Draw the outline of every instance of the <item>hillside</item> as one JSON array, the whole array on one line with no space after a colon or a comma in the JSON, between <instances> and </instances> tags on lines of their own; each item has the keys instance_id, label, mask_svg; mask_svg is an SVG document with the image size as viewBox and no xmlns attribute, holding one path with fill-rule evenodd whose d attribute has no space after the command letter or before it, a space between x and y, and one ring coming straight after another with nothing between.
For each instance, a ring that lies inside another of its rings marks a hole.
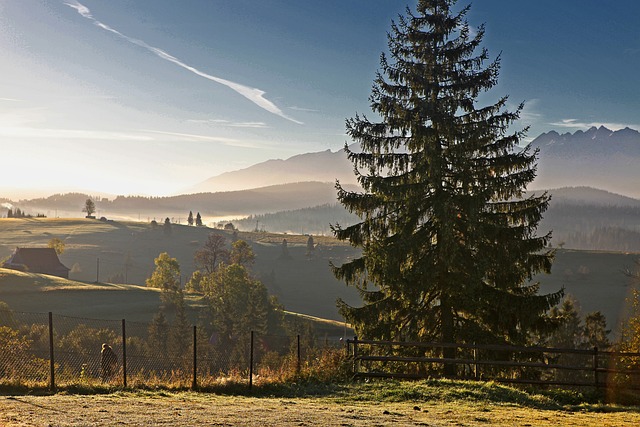
<instances>
[{"instance_id":1,"label":"hillside","mask_svg":"<svg viewBox=\"0 0 640 427\"><path fill-rule=\"evenodd\" d=\"M66 250L60 257L62 263L71 268L70 279L91 282L120 282L143 285L154 269L154 259L162 252L167 252L180 262L183 283L187 280L195 269L193 261L194 252L202 246L211 232L220 234L227 238L229 244L234 236L221 230L173 224L171 236L165 235L161 226L156 228L147 223L127 222L106 222L84 219L62 219L34 218L30 219L0 219L0 260L10 255L15 247L44 246L55 236L65 242ZM256 260L253 271L288 310L329 319L341 320L335 302L339 296L352 303L358 302L358 293L335 279L329 268L329 261L340 264L355 253L353 248L345 244L340 244L331 238L316 237L317 250L314 257L306 257L307 236L272 235L265 233L241 233L237 236L251 244L256 254ZM280 258L283 238L288 239L288 250L291 257L287 259Z\"/></svg>"},{"instance_id":2,"label":"hillside","mask_svg":"<svg viewBox=\"0 0 640 427\"><path fill-rule=\"evenodd\" d=\"M0 301L4 301L15 311L38 313L53 311L55 314L98 319L117 320L124 318L130 321L148 322L157 311L160 304L160 290L133 285L99 283L99 284L80 282L44 275L24 273L0 268Z\"/></svg>"},{"instance_id":3,"label":"hillside","mask_svg":"<svg viewBox=\"0 0 640 427\"><path fill-rule=\"evenodd\" d=\"M545 212L539 228L539 234L544 234L549 231L553 231L552 245L575 249L616 251L631 252L640 252L640 200L588 187L573 187L547 190L552 197L549 209ZM330 234L330 224L352 225L358 221L358 216L348 213L339 203L308 208L250 216L244 219L234 220L234 224L243 230L263 229L275 232L293 232L319 234Z\"/></svg>"},{"instance_id":4,"label":"hillside","mask_svg":"<svg viewBox=\"0 0 640 427\"><path fill-rule=\"evenodd\" d=\"M157 308L158 300L155 291L141 287L154 268L153 260L161 252L166 251L180 262L184 282L193 270L193 254L204 242L210 232L223 234L230 242L233 236L221 230L173 225L171 237L145 223L123 222L104 222L82 219L0 219L0 259L7 257L16 246L44 246L54 236L66 242L66 251L61 257L62 262L72 268L71 279L84 281L81 298L76 298L77 285L70 287L67 281L44 282L38 278L33 281L28 274L15 278L0 278L0 300L6 299L17 311L65 311L61 314L102 318L113 310L112 318L121 319L123 310L129 310L133 317L148 320ZM239 232L238 237L251 243L257 257L253 271L289 311L341 321L334 302L339 297L354 305L361 303L357 292L335 279L329 268L329 261L339 264L358 254L355 249L330 237L313 236L317 246L313 257L307 256L306 242L309 236ZM612 327L624 312L625 300L631 289L628 279L621 271L633 266L640 255L610 252L559 249L551 274L538 277L544 293L564 287L567 293L576 295L585 312L602 310ZM124 281L132 285L91 284L96 280L99 259L99 282ZM282 258L282 240L286 240L290 258ZM38 290L39 295L21 292L26 285ZM189 304L199 304L196 299Z\"/></svg>"},{"instance_id":5,"label":"hillside","mask_svg":"<svg viewBox=\"0 0 640 427\"><path fill-rule=\"evenodd\" d=\"M189 211L200 212L206 224L211 224L223 218L234 218L285 210L293 210L337 202L337 195L334 182L297 182L287 184L267 186L240 191L224 191L213 193L188 194L166 197L118 196L112 199L96 197L79 193L57 194L44 198L3 202L2 208L17 208L33 216L43 214L48 217L77 217L81 215L86 199L91 198L95 201L97 217L106 217L111 219L161 221L168 216L174 222L185 223ZM1 209L0 217L7 215Z\"/></svg>"},{"instance_id":6,"label":"hillside","mask_svg":"<svg viewBox=\"0 0 640 427\"><path fill-rule=\"evenodd\" d=\"M353 171L353 167L343 150L335 151L326 150L321 152L300 154L284 160L274 159L259 163L247 168L218 175L185 190L186 193L217 192L255 188L257 183L263 186L309 181L329 182L333 185L337 179L343 184L357 184Z\"/></svg>"}]
</instances>

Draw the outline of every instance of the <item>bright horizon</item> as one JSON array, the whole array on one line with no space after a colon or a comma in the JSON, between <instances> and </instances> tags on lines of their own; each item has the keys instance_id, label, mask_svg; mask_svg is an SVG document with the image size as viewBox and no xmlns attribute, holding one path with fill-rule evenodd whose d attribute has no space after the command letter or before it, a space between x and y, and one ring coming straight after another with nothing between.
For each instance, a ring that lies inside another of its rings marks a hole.
<instances>
[{"instance_id":1,"label":"bright horizon","mask_svg":"<svg viewBox=\"0 0 640 427\"><path fill-rule=\"evenodd\" d=\"M233 1L146 2L81 0L11 1L0 2L0 72L4 78L0 84L0 164L6 178L0 186L0 197L14 198L74 191L113 195L171 195L212 177L271 159L283 159L302 153L341 149L347 140L343 121L357 113L370 115L368 96L392 20L404 11L404 5L380 0L305 2L274 0L265 2ZM628 0L605 5L574 0L529 2L491 1L474 2L467 19L473 28L486 24L485 40L491 59L501 54L502 66L498 86L479 101L486 104L508 94L511 108L526 101L518 128L530 127L529 140L552 129L562 133L603 125L615 131L626 126L640 131L640 85L636 82L640 63L640 29L637 25L640 3Z\"/></svg>"}]
</instances>

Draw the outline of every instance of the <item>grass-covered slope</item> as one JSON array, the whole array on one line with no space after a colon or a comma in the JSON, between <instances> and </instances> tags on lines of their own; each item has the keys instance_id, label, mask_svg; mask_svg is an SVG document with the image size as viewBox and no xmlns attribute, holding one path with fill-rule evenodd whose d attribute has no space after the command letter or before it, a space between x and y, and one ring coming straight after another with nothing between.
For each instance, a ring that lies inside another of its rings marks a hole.
<instances>
[{"instance_id":1,"label":"grass-covered slope","mask_svg":"<svg viewBox=\"0 0 640 427\"><path fill-rule=\"evenodd\" d=\"M159 290L133 285L110 284L104 283L87 283L64 279L53 276L19 272L0 268L0 300L5 302L15 311L40 313L51 311L56 314L97 319L126 319L132 321L149 321L157 311L160 304Z\"/></svg>"},{"instance_id":2,"label":"grass-covered slope","mask_svg":"<svg viewBox=\"0 0 640 427\"><path fill-rule=\"evenodd\" d=\"M210 233L219 233L225 236L229 245L233 238L232 233L208 228L173 224L170 236L165 234L162 226L152 227L149 223L135 222L104 222L86 219L63 219L33 218L29 219L0 219L0 260L9 256L16 247L44 247L51 238L56 237L64 241L66 249L59 259L72 270L69 278L83 282L83 295L78 302L74 300L79 284L72 290L60 290L61 298L52 298L50 293L42 292L28 298L7 289L14 289L16 285L7 286L7 279L0 280L0 299L11 299L16 310L29 311L37 306L39 311L60 311L73 310L83 313L110 313L109 318L121 318L120 314L110 312L115 308L149 320L160 303L156 293L143 287L146 279L154 269L154 258L166 251L180 262L183 284L195 269L193 261L194 252L202 247ZM341 321L334 302L339 297L354 305L359 304L359 297L354 289L335 279L329 267L330 261L337 265L357 255L357 251L346 244L325 236L313 236L316 248L312 256L307 255L307 236L303 235L240 232L237 237L250 243L257 257L252 271L289 311ZM558 250L551 274L537 277L542 283L541 292L552 292L564 287L567 293L576 296L585 313L600 310L606 315L610 327L615 327L625 308L625 298L629 295L632 284L622 272L633 265L640 255L632 253ZM100 285L102 290L90 290L90 284L97 281L123 283L140 286ZM288 257L283 256L283 239L287 240ZM90 301L93 309L85 308Z\"/></svg>"}]
</instances>

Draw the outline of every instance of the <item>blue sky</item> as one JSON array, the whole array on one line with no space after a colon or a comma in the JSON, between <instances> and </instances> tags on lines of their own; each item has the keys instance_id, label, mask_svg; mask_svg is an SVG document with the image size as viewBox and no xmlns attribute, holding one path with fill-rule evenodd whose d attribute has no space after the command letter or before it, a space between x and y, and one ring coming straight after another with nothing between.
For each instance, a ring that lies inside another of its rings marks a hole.
<instances>
[{"instance_id":1,"label":"blue sky","mask_svg":"<svg viewBox=\"0 0 640 427\"><path fill-rule=\"evenodd\" d=\"M267 160L329 149L336 151L348 142L343 121L357 113L369 113L369 92L392 19L413 3L377 0L304 1L278 0L108 0L0 0L0 162L6 178L0 185L0 197L35 188L46 194L75 190L120 194L162 195L176 193L209 177ZM513 106L527 102L518 126L530 126L529 138L553 129L564 132L602 125L615 129L627 126L640 129L640 2L629 0L610 2L575 0L523 2L504 0L476 0L467 18L472 27L486 23L485 44L492 58L501 53L502 67L498 86L481 99L486 104L507 93Z\"/></svg>"}]
</instances>

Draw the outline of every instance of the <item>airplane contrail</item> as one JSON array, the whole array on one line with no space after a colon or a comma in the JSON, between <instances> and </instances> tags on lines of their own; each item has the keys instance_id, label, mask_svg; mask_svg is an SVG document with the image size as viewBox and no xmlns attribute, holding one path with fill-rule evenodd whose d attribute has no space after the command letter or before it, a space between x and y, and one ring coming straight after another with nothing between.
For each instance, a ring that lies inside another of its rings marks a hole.
<instances>
[{"instance_id":1,"label":"airplane contrail","mask_svg":"<svg viewBox=\"0 0 640 427\"><path fill-rule=\"evenodd\" d=\"M164 60L171 62L197 75L228 87L249 100L258 106L271 113L298 124L305 124L288 116L274 104L264 97L265 92L259 89L250 87L205 73L185 63L166 52L158 48L149 45L144 41L130 37L95 19L87 7L78 2L72 3L67 2L64 4L74 9L83 17L92 21L95 25L153 53Z\"/></svg>"}]
</instances>

